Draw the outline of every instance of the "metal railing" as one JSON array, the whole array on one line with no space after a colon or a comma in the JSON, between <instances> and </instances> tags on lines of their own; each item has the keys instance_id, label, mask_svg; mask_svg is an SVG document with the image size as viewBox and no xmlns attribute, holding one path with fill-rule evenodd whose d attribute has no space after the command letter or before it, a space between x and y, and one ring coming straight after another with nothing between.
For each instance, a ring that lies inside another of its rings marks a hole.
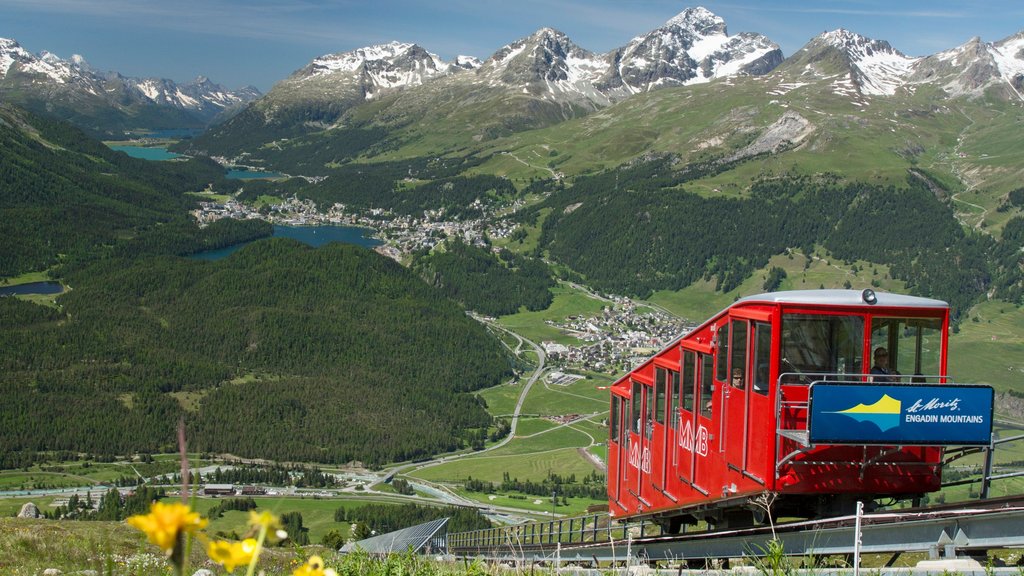
<instances>
[{"instance_id":1,"label":"metal railing","mask_svg":"<svg viewBox=\"0 0 1024 576\"><path fill-rule=\"evenodd\" d=\"M506 547L517 550L523 548L563 544L581 544L605 542L647 536L657 536L662 534L662 529L655 523L642 521L634 523L615 524L605 512L583 516L548 520L524 524L449 534L448 543L449 550L492 550Z\"/></svg>"}]
</instances>

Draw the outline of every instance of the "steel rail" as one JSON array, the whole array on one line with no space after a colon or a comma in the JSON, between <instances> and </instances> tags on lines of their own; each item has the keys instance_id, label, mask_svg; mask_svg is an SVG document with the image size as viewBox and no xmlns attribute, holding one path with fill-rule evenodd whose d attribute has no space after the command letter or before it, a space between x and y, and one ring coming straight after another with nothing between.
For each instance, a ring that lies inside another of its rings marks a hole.
<instances>
[{"instance_id":1,"label":"steel rail","mask_svg":"<svg viewBox=\"0 0 1024 576\"><path fill-rule=\"evenodd\" d=\"M489 546L450 548L449 552L456 556L502 562L583 563L702 563L712 560L761 555L773 538L781 541L786 555L803 556L853 555L854 550L854 515L820 520L784 524L773 527L761 526L756 528L641 538L630 537L628 530L624 539L592 543L565 543L551 542L529 545L512 542L491 542ZM920 509L862 515L861 553L927 552L932 559L956 557L957 553L974 554L993 549L1024 547L1024 508L1018 497L987 502L971 502L956 508L945 507L935 510Z\"/></svg>"}]
</instances>

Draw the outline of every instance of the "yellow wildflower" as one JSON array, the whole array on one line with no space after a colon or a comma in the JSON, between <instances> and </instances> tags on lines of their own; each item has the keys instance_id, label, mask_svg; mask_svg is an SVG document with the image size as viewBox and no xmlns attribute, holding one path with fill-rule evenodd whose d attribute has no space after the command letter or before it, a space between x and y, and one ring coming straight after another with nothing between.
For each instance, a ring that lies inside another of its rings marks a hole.
<instances>
[{"instance_id":1,"label":"yellow wildflower","mask_svg":"<svg viewBox=\"0 0 1024 576\"><path fill-rule=\"evenodd\" d=\"M268 540L274 541L286 539L288 534L284 531L279 517L268 511L258 512L254 510L250 510L249 515L249 525L254 528L265 530Z\"/></svg>"},{"instance_id":2,"label":"yellow wildflower","mask_svg":"<svg viewBox=\"0 0 1024 576\"><path fill-rule=\"evenodd\" d=\"M179 532L188 532L192 533L205 527L208 521L195 512L191 511L189 506L179 503L166 504L159 502L153 502L149 514L132 516L127 519L128 524L144 532L147 536L150 542L156 545L170 555L176 544Z\"/></svg>"},{"instance_id":3,"label":"yellow wildflower","mask_svg":"<svg viewBox=\"0 0 1024 576\"><path fill-rule=\"evenodd\" d=\"M309 558L305 564L299 567L293 572L293 576L337 576L336 572L332 569L328 568L325 569L323 559L319 556L314 555Z\"/></svg>"},{"instance_id":4,"label":"yellow wildflower","mask_svg":"<svg viewBox=\"0 0 1024 576\"><path fill-rule=\"evenodd\" d=\"M238 565L245 565L250 563L257 548L257 541L251 537L240 542L214 541L209 543L207 549L208 556L215 562L222 565L228 572L232 572Z\"/></svg>"}]
</instances>

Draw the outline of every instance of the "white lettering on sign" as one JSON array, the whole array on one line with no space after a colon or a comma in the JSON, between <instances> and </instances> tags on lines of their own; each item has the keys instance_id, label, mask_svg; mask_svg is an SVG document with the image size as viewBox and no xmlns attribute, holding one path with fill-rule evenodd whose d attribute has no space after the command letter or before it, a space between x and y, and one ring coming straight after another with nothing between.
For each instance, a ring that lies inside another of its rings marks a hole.
<instances>
[{"instance_id":1,"label":"white lettering on sign","mask_svg":"<svg viewBox=\"0 0 1024 576\"><path fill-rule=\"evenodd\" d=\"M914 404L907 409L907 413L913 413L946 409L950 412L955 412L960 410L959 406L960 398L955 398L951 400L940 402L938 398L932 398L926 403L922 403L921 399L916 400Z\"/></svg>"},{"instance_id":2,"label":"white lettering on sign","mask_svg":"<svg viewBox=\"0 0 1024 576\"><path fill-rule=\"evenodd\" d=\"M708 451L709 437L709 432L705 426L700 425L695 433L689 421L681 424L681 430L679 434L679 446L686 451L694 452L698 455L702 456L706 456Z\"/></svg>"}]
</instances>

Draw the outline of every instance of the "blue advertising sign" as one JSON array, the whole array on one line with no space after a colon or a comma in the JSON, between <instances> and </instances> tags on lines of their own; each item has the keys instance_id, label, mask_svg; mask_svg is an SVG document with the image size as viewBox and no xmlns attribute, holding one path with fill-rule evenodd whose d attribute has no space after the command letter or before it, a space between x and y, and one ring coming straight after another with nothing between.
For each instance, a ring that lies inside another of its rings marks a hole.
<instances>
[{"instance_id":1,"label":"blue advertising sign","mask_svg":"<svg viewBox=\"0 0 1024 576\"><path fill-rule=\"evenodd\" d=\"M829 382L816 382L811 385L808 429L810 444L952 445L988 445L991 441L994 392L990 386L934 385L888 383L881 384Z\"/></svg>"}]
</instances>

